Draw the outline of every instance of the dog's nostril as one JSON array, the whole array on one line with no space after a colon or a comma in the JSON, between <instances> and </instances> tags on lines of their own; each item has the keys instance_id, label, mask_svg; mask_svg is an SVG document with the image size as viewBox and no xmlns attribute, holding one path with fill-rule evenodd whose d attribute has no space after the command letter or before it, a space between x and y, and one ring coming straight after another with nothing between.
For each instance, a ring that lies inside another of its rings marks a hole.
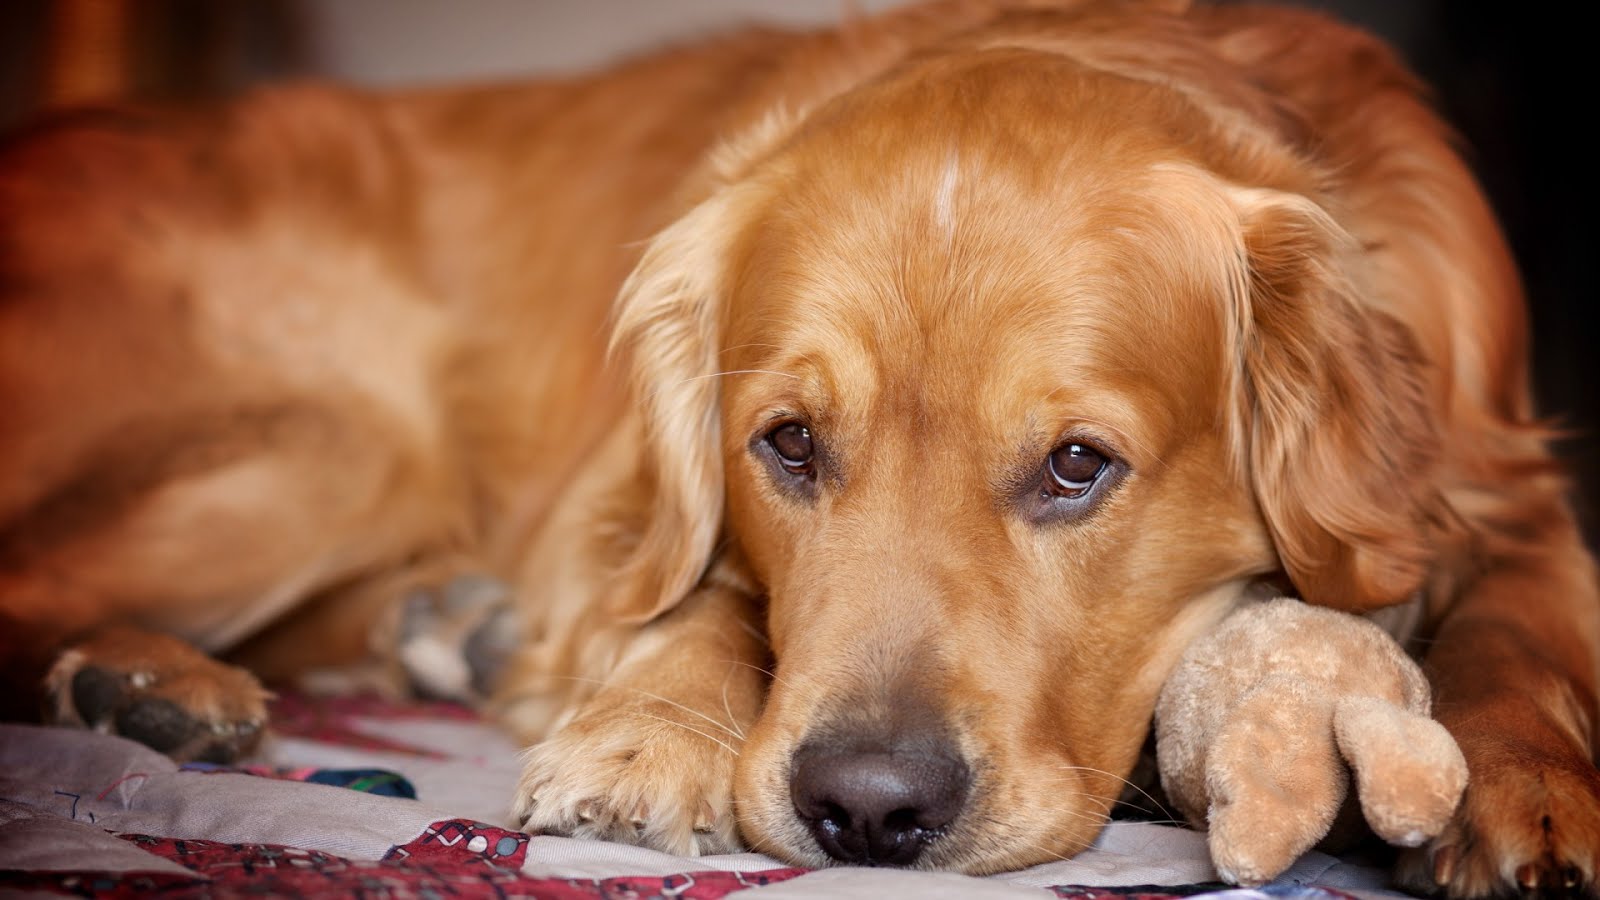
<instances>
[{"instance_id":1,"label":"dog's nostril","mask_svg":"<svg viewBox=\"0 0 1600 900\"><path fill-rule=\"evenodd\" d=\"M884 819L884 827L892 831L906 832L923 827L917 820L920 811L909 808L903 808L890 812Z\"/></svg>"},{"instance_id":2,"label":"dog's nostril","mask_svg":"<svg viewBox=\"0 0 1600 900\"><path fill-rule=\"evenodd\" d=\"M849 812L836 804L828 803L824 807L821 823L826 827L834 831L848 830L851 825L851 818Z\"/></svg>"},{"instance_id":3,"label":"dog's nostril","mask_svg":"<svg viewBox=\"0 0 1600 900\"><path fill-rule=\"evenodd\" d=\"M969 778L968 769L953 752L928 751L901 753L844 751L805 747L796 753L791 780L791 791L797 815L806 822L822 850L835 859L853 864L904 866L914 863L930 841L955 819L966 802Z\"/></svg>"}]
</instances>

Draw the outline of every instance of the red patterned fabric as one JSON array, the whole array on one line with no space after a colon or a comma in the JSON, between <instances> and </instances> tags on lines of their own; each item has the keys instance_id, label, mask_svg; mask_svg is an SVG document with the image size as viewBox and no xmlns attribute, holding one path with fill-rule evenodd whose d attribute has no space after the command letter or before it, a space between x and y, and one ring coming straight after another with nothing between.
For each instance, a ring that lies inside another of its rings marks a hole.
<instances>
[{"instance_id":1,"label":"red patterned fabric","mask_svg":"<svg viewBox=\"0 0 1600 900\"><path fill-rule=\"evenodd\" d=\"M475 721L480 717L471 709L459 703L420 700L390 701L370 694L344 697L310 697L291 691L280 691L269 707L272 729L277 734L359 749L405 753L432 758L442 758L444 754L396 741L383 739L361 729L359 719L428 721L432 720Z\"/></svg>"},{"instance_id":2,"label":"red patterned fabric","mask_svg":"<svg viewBox=\"0 0 1600 900\"><path fill-rule=\"evenodd\" d=\"M192 870L195 876L123 874L117 877L90 872L50 873L0 873L0 888L57 892L69 895L106 898L145 896L152 892L175 898L231 896L413 898L516 896L565 900L672 897L690 900L717 900L736 891L783 881L806 873L806 869L786 868L748 873L714 871L685 873L664 877L623 877L603 879L532 878L519 873L526 856L528 835L465 820L433 822L416 840L392 848L381 861L354 861L322 852L267 844L231 844L201 840L181 840L129 834L120 836L146 851Z\"/></svg>"}]
</instances>

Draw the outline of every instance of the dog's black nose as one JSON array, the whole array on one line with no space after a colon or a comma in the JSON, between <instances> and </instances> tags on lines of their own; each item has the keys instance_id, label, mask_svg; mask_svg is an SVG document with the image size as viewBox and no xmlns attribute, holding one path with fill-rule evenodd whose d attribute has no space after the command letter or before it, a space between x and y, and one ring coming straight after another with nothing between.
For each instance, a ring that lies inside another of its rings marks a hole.
<instances>
[{"instance_id":1,"label":"dog's black nose","mask_svg":"<svg viewBox=\"0 0 1600 900\"><path fill-rule=\"evenodd\" d=\"M791 778L791 793L798 815L806 822L822 849L835 859L852 864L883 866L909 866L917 859L930 841L955 819L966 802L970 779L969 770L952 748L895 752L840 751L821 747L803 747L796 753Z\"/></svg>"}]
</instances>

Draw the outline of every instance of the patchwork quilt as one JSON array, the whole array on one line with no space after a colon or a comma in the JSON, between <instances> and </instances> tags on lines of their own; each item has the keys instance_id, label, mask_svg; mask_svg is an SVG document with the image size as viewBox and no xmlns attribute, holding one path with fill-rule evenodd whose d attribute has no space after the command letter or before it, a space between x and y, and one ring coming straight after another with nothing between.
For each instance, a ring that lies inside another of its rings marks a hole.
<instances>
[{"instance_id":1,"label":"patchwork quilt","mask_svg":"<svg viewBox=\"0 0 1600 900\"><path fill-rule=\"evenodd\" d=\"M90 732L0 724L0 895L117 897L153 893L176 897L274 896L404 898L480 897L719 899L737 893L753 900L928 898L1161 898L1203 896L1226 900L1340 900L1383 897L1384 873L1312 853L1275 883L1259 890L1238 890L1216 883L1201 834L1168 825L1122 822L1110 825L1094 847L1076 858L990 878L862 868L801 869L755 854L681 858L620 845L523 834L508 827L508 805L519 767L517 746L462 706L432 703L391 704L374 699L309 700L293 696L280 699L274 711L275 738L247 766L178 765L136 743Z\"/></svg>"}]
</instances>

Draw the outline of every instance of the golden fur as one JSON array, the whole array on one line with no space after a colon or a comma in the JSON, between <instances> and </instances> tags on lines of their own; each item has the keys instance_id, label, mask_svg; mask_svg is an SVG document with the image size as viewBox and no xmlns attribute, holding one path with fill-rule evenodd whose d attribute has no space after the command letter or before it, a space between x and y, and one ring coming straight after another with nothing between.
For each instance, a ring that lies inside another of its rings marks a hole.
<instances>
[{"instance_id":1,"label":"golden fur","mask_svg":"<svg viewBox=\"0 0 1600 900\"><path fill-rule=\"evenodd\" d=\"M1594 577L1528 398L1521 289L1489 210L1408 76L1372 39L1309 14L1260 9L947 0L808 34L755 31L655 55L586 79L379 96L310 85L266 91L204 116L121 110L60 122L8 147L0 167L0 605L10 661L106 622L136 622L223 652L247 638L253 667L280 677L366 653L371 619L407 585L459 570L493 571L516 586L528 635L496 703L509 726L538 744L515 803L530 825L693 852L746 843L803 864L826 863L788 796L792 754L829 730L895 732L907 707L949 736L976 773L966 809L917 864L989 873L1080 851L1095 835L1142 743L1158 690L1186 644L1222 618L1254 580L1282 576L1309 602L1361 613L1425 593L1427 662L1440 718L1462 745L1473 779L1453 830L1410 860L1407 878L1466 897L1517 884L1593 884L1600 844L1600 783L1593 762L1600 609ZM1098 500L1067 516L1038 498L1043 461L1067 437L1105 449L1115 462ZM820 460L810 487L777 474L763 437L788 420L812 429Z\"/></svg>"}]
</instances>

